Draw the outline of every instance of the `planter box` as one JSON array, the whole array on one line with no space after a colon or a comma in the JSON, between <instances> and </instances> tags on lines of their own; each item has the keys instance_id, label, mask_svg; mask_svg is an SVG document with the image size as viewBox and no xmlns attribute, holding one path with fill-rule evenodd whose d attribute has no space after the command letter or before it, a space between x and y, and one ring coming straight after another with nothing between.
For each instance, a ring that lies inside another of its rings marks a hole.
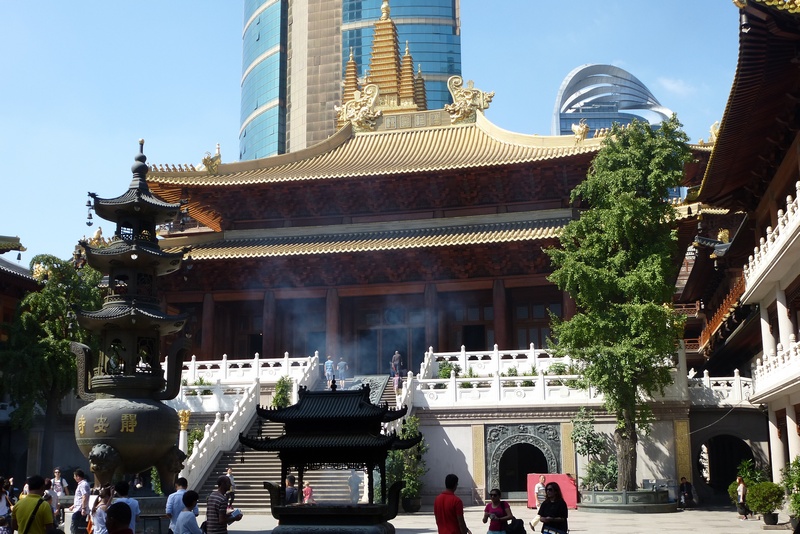
<instances>
[{"instance_id":1,"label":"planter box","mask_svg":"<svg viewBox=\"0 0 800 534\"><path fill-rule=\"evenodd\" d=\"M664 513L677 512L677 504L669 501L669 491L663 490L649 491L645 490L637 491L585 491L581 492L581 500L579 508L587 511L606 512L652 513Z\"/></svg>"}]
</instances>

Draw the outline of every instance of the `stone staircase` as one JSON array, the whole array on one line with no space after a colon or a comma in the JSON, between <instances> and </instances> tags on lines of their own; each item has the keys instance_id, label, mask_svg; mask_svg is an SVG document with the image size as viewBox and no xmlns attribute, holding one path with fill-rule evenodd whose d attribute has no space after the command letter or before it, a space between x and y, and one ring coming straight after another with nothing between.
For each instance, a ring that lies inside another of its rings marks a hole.
<instances>
[{"instance_id":1,"label":"stone staircase","mask_svg":"<svg viewBox=\"0 0 800 534\"><path fill-rule=\"evenodd\" d=\"M234 451L224 452L198 492L200 496L201 509L208 496L215 488L218 477L224 474L228 467L232 468L236 486L234 507L239 508L245 513L256 514L268 514L270 509L270 500L268 492L263 488L263 482L268 481L276 484L280 484L280 462L276 453L247 450L243 453ZM347 481L350 475L350 470L322 469L304 473L304 481L311 483L315 500L319 503L349 502L350 492ZM364 383L369 383L373 391L372 402L387 402L391 408L396 402L392 388L385 376L358 376L347 381L344 387L359 387ZM277 437L283 433L283 425L258 419L246 434L250 436ZM363 483L361 489L363 495Z\"/></svg>"}]
</instances>

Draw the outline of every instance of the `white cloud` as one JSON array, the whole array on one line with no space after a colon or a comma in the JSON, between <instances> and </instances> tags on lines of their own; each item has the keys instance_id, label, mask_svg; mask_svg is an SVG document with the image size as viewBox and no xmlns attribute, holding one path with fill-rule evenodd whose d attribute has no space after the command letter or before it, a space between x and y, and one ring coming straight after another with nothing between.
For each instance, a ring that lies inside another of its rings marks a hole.
<instances>
[{"instance_id":1,"label":"white cloud","mask_svg":"<svg viewBox=\"0 0 800 534\"><path fill-rule=\"evenodd\" d=\"M696 93L696 88L692 85L684 80L660 77L657 82L661 88L668 92L681 97L686 97Z\"/></svg>"}]
</instances>

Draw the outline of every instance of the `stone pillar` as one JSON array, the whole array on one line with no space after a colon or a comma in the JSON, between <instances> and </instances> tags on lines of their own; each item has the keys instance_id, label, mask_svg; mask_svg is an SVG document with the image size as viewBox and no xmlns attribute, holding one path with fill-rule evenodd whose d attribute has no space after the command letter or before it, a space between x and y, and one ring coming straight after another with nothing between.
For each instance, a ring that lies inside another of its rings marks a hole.
<instances>
[{"instance_id":1,"label":"stone pillar","mask_svg":"<svg viewBox=\"0 0 800 534\"><path fill-rule=\"evenodd\" d=\"M326 355L320 355L321 362L328 354L336 357L339 353L339 336L340 308L338 291L335 287L327 290L326 299ZM334 357L334 369L337 360Z\"/></svg>"},{"instance_id":2,"label":"stone pillar","mask_svg":"<svg viewBox=\"0 0 800 534\"><path fill-rule=\"evenodd\" d=\"M425 285L424 292L425 318L425 346L427 351L428 347L437 347L438 341L438 293L435 284L429 283Z\"/></svg>"},{"instance_id":3,"label":"stone pillar","mask_svg":"<svg viewBox=\"0 0 800 534\"><path fill-rule=\"evenodd\" d=\"M762 347L763 352L762 361L769 355L776 353L776 342L775 337L772 333L768 315L768 302L763 301L759 304Z\"/></svg>"},{"instance_id":4,"label":"stone pillar","mask_svg":"<svg viewBox=\"0 0 800 534\"><path fill-rule=\"evenodd\" d=\"M188 427L191 413L190 410L184 410L186 409L177 411L179 418L180 430L178 448L188 456Z\"/></svg>"},{"instance_id":5,"label":"stone pillar","mask_svg":"<svg viewBox=\"0 0 800 534\"><path fill-rule=\"evenodd\" d=\"M781 480L781 470L785 467L786 461L783 443L779 428L775 410L771 404L768 411L769 423L769 442L771 457L771 464L773 480Z\"/></svg>"},{"instance_id":6,"label":"stone pillar","mask_svg":"<svg viewBox=\"0 0 800 534\"><path fill-rule=\"evenodd\" d=\"M789 454L789 460L793 459L800 456L800 436L798 433L798 420L795 405L790 403L786 409L786 415L787 435Z\"/></svg>"},{"instance_id":7,"label":"stone pillar","mask_svg":"<svg viewBox=\"0 0 800 534\"><path fill-rule=\"evenodd\" d=\"M691 444L689 419L677 419L673 421L673 426L675 445L675 462L676 474L675 479L679 481L681 477L686 477L690 482L693 478L692 473Z\"/></svg>"},{"instance_id":8,"label":"stone pillar","mask_svg":"<svg viewBox=\"0 0 800 534\"><path fill-rule=\"evenodd\" d=\"M485 476L486 470L485 447L484 426L480 424L471 425L472 434L473 464L472 468L474 484L477 494L483 497L492 488L486 488L486 481Z\"/></svg>"},{"instance_id":9,"label":"stone pillar","mask_svg":"<svg viewBox=\"0 0 800 534\"><path fill-rule=\"evenodd\" d=\"M562 472L576 477L576 453L574 444L571 438L574 426L572 422L561 422L561 434L562 454L561 460Z\"/></svg>"},{"instance_id":10,"label":"stone pillar","mask_svg":"<svg viewBox=\"0 0 800 534\"><path fill-rule=\"evenodd\" d=\"M503 280L497 278L493 285L493 299L494 323L493 321L495 344L499 347L510 347L510 342L508 334L507 299Z\"/></svg>"},{"instance_id":11,"label":"stone pillar","mask_svg":"<svg viewBox=\"0 0 800 534\"><path fill-rule=\"evenodd\" d=\"M776 287L775 294L777 310L779 336L778 338L784 350L788 350L790 347L790 337L793 333L793 327L791 319L789 315L789 308L787 304L786 295L785 291Z\"/></svg>"},{"instance_id":12,"label":"stone pillar","mask_svg":"<svg viewBox=\"0 0 800 534\"><path fill-rule=\"evenodd\" d=\"M213 359L214 335L214 313L215 305L212 293L206 293L203 298L202 321L201 359Z\"/></svg>"},{"instance_id":13,"label":"stone pillar","mask_svg":"<svg viewBox=\"0 0 800 534\"><path fill-rule=\"evenodd\" d=\"M262 313L262 341L261 358L271 358L277 355L275 351L275 297L273 291L267 290L264 295Z\"/></svg>"}]
</instances>

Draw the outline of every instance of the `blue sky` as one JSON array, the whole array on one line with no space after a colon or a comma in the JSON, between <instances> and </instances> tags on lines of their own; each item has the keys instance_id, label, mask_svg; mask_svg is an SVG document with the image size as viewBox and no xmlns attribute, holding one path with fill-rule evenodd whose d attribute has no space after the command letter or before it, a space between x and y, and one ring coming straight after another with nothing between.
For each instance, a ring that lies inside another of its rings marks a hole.
<instances>
[{"instance_id":1,"label":"blue sky","mask_svg":"<svg viewBox=\"0 0 800 534\"><path fill-rule=\"evenodd\" d=\"M187 0L120 2L104 0L15 2L0 0L0 14L5 25L0 35L0 68L0 156L2 163L2 195L0 199L0 235L19 236L28 249L20 262L26 266L34 254L49 253L67 259L79 239L98 228L85 226L87 191L103 197L115 197L127 188L139 137L144 139L149 163L197 163L220 142L224 162L237 160L243 9L241 0ZM464 78L474 80L477 88L496 93L486 115L496 125L511 131L549 135L554 103L561 82L572 69L585 63L609 63L628 70L648 86L661 103L677 113L692 141L708 137L708 127L722 116L735 71L738 48L738 12L730 0L622 0L550 2L539 0L461 0L462 68ZM111 223L99 221L107 236L112 232ZM15 261L16 255L8 252L3 258Z\"/></svg>"}]
</instances>

